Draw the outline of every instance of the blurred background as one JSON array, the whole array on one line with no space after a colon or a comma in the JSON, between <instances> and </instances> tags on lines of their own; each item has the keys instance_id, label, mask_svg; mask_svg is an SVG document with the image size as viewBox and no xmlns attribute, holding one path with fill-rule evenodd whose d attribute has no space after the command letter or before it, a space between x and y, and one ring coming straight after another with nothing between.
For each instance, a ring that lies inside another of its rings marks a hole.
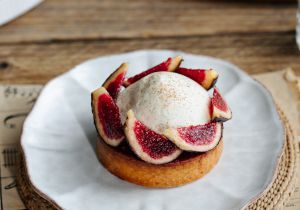
<instances>
[{"instance_id":1,"label":"blurred background","mask_svg":"<svg viewBox=\"0 0 300 210\"><path fill-rule=\"evenodd\" d=\"M119 53L146 48L183 50L187 52L208 55L226 59L238 65L250 74L277 70L287 67L292 67L299 76L300 72L300 64L299 53L296 42L296 26L297 0L278 0L274 1L260 0L229 1L221 0L105 0L43 0L0 0L0 15L5 23L10 16L13 20L0 26L0 83L44 84L50 79L68 70L77 64L87 59L103 55ZM25 13L14 19L13 13Z\"/></svg>"}]
</instances>

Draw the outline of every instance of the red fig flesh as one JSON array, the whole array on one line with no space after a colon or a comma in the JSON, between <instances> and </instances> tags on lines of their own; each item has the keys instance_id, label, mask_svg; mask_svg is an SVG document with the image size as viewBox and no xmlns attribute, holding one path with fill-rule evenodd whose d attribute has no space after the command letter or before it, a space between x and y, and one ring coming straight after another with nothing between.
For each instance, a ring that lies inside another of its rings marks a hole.
<instances>
[{"instance_id":1,"label":"red fig flesh","mask_svg":"<svg viewBox=\"0 0 300 210\"><path fill-rule=\"evenodd\" d=\"M178 68L182 61L182 57L178 56L174 58L169 58L164 62L153 67L141 73L129 78L124 81L123 86L127 87L140 79L152 73L162 71L167 71L171 72L176 70Z\"/></svg>"},{"instance_id":2,"label":"red fig flesh","mask_svg":"<svg viewBox=\"0 0 300 210\"><path fill-rule=\"evenodd\" d=\"M222 123L208 123L204 125L191 126L176 128L168 128L164 133L164 135L181 149L184 150L190 151L205 152L214 148L218 143L222 137L222 133L223 127Z\"/></svg>"},{"instance_id":3,"label":"red fig flesh","mask_svg":"<svg viewBox=\"0 0 300 210\"><path fill-rule=\"evenodd\" d=\"M123 83L128 69L128 65L126 63L122 63L119 68L114 71L106 80L103 84L102 86L107 90L113 99L116 99L119 92Z\"/></svg>"},{"instance_id":4,"label":"red fig flesh","mask_svg":"<svg viewBox=\"0 0 300 210\"><path fill-rule=\"evenodd\" d=\"M127 114L127 118L125 126L125 134L127 138L129 144L133 151L138 157L147 162L154 164L161 164L170 162L175 159L181 154L181 150L180 150L170 141L165 137L153 131L145 126L145 125L135 118L133 111L129 110Z\"/></svg>"},{"instance_id":5,"label":"red fig flesh","mask_svg":"<svg viewBox=\"0 0 300 210\"><path fill-rule=\"evenodd\" d=\"M211 100L211 110L212 120L215 122L224 122L232 118L232 113L229 107L224 99L217 88L214 88L213 96Z\"/></svg>"},{"instance_id":6,"label":"red fig flesh","mask_svg":"<svg viewBox=\"0 0 300 210\"><path fill-rule=\"evenodd\" d=\"M125 138L121 121L120 116L119 109L115 102L104 87L95 90L92 94L92 108L95 125L98 133L106 143L112 146L116 146L120 144L123 139Z\"/></svg>"},{"instance_id":7,"label":"red fig flesh","mask_svg":"<svg viewBox=\"0 0 300 210\"><path fill-rule=\"evenodd\" d=\"M190 78L191 79L195 81L207 90L208 90L214 86L217 81L218 77L218 73L214 70L212 69L207 70L201 69L192 69L182 68L178 68L176 71L176 73L178 73Z\"/></svg>"}]
</instances>

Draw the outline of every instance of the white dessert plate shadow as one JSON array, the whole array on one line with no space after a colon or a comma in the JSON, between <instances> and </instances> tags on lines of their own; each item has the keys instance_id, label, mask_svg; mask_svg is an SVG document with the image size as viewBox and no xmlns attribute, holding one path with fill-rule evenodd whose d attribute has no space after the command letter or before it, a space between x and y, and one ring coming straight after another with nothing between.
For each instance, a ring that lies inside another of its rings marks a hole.
<instances>
[{"instance_id":1,"label":"white dessert plate shadow","mask_svg":"<svg viewBox=\"0 0 300 210\"><path fill-rule=\"evenodd\" d=\"M21 142L30 179L34 186L64 209L77 210L87 209L116 210L126 209L135 210L173 210L220 209L224 210L241 209L249 202L267 189L272 180L278 164L278 160L282 153L284 142L284 129L269 92L234 65L222 60L204 56L187 54L182 52L176 51L144 50L124 54L101 57L82 63L70 71L50 81L43 90L32 111L25 122ZM184 59L183 67L214 68L221 74L217 84L220 90L225 96L233 112L233 119L225 124L224 133L224 150L219 162L213 170L203 178L185 186L169 189L149 189L123 181L108 172L98 161L95 153L96 131L93 123L90 102L90 92L100 86L110 73L123 62L129 61L129 76L135 74L176 55L182 55Z\"/></svg>"}]
</instances>

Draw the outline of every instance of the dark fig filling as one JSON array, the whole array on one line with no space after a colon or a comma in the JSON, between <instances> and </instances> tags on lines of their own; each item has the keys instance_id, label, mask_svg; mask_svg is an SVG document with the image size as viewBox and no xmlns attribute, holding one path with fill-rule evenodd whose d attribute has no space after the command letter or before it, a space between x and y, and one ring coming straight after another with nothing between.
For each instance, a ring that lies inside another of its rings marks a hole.
<instances>
[{"instance_id":1,"label":"dark fig filling","mask_svg":"<svg viewBox=\"0 0 300 210\"><path fill-rule=\"evenodd\" d=\"M214 89L212 100L212 104L220 110L226 112L227 112L229 108L228 107L228 106L221 95L220 94L218 90L216 89Z\"/></svg>"},{"instance_id":2,"label":"dark fig filling","mask_svg":"<svg viewBox=\"0 0 300 210\"><path fill-rule=\"evenodd\" d=\"M197 152L183 151L176 159L169 163L167 164L178 163L176 162L186 161L188 160L204 154L207 152ZM134 153L131 149L127 141L123 141L118 147L114 147L117 151L121 153L131 157L137 160L140 160Z\"/></svg>"},{"instance_id":3,"label":"dark fig filling","mask_svg":"<svg viewBox=\"0 0 300 210\"><path fill-rule=\"evenodd\" d=\"M98 105L97 103L98 111L98 117L100 120L104 131L109 138L119 138L123 136L124 136L123 129L123 127L121 123L119 109L113 100L109 95L105 94L101 94L98 98Z\"/></svg>"},{"instance_id":4,"label":"dark fig filling","mask_svg":"<svg viewBox=\"0 0 300 210\"><path fill-rule=\"evenodd\" d=\"M172 58L168 58L167 61L166 61L151 68L141 73L127 79L126 82L125 86L127 87L128 86L131 84L152 73L162 71L168 71L168 68L172 60Z\"/></svg>"},{"instance_id":5,"label":"dark fig filling","mask_svg":"<svg viewBox=\"0 0 300 210\"><path fill-rule=\"evenodd\" d=\"M110 75L102 85L108 92L113 99L116 99L121 89L123 83L125 79L125 76L127 72L128 67L127 63L123 63Z\"/></svg>"},{"instance_id":6,"label":"dark fig filling","mask_svg":"<svg viewBox=\"0 0 300 210\"><path fill-rule=\"evenodd\" d=\"M114 79L115 80L111 82L106 89L107 89L107 90L110 94L112 98L116 99L119 92L120 92L121 88L121 84L123 83L124 79L124 74L126 73L124 73L119 75Z\"/></svg>"},{"instance_id":7,"label":"dark fig filling","mask_svg":"<svg viewBox=\"0 0 300 210\"><path fill-rule=\"evenodd\" d=\"M170 141L165 137L155 132L148 128L140 122L136 121L134 129L137 140L145 153L149 154L149 156L155 159L158 159L173 153L176 150L176 146Z\"/></svg>"},{"instance_id":8,"label":"dark fig filling","mask_svg":"<svg viewBox=\"0 0 300 210\"><path fill-rule=\"evenodd\" d=\"M194 80L200 84L204 81L206 74L206 70L202 69L192 69L182 68L178 68L176 71L176 73L178 73L188 77Z\"/></svg>"},{"instance_id":9,"label":"dark fig filling","mask_svg":"<svg viewBox=\"0 0 300 210\"><path fill-rule=\"evenodd\" d=\"M181 138L187 142L188 143L194 145L207 145L214 141L217 131L217 124L215 123L207 123L209 124L193 126L178 128L177 130Z\"/></svg>"},{"instance_id":10,"label":"dark fig filling","mask_svg":"<svg viewBox=\"0 0 300 210\"><path fill-rule=\"evenodd\" d=\"M193 80L199 84L204 88L207 90L208 90L213 87L216 83L218 78L218 74L215 70L211 69L205 70L207 69L190 69L184 68L180 67L182 68L178 68L175 72L183 75Z\"/></svg>"}]
</instances>

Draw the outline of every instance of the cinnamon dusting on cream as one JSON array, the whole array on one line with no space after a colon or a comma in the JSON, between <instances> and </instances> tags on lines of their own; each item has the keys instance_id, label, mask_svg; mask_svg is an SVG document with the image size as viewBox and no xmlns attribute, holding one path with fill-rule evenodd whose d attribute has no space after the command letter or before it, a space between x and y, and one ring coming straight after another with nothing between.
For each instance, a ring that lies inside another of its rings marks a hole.
<instances>
[{"instance_id":1,"label":"cinnamon dusting on cream","mask_svg":"<svg viewBox=\"0 0 300 210\"><path fill-rule=\"evenodd\" d=\"M133 110L137 119L156 132L161 134L167 127L180 127L184 126L204 124L210 121L209 106L209 96L207 91L194 81L182 75L168 72L156 72L158 73L153 73L141 79L124 90L119 95L117 99L117 103L120 109L122 123L124 123L126 119L126 114L129 109Z\"/></svg>"}]
</instances>

